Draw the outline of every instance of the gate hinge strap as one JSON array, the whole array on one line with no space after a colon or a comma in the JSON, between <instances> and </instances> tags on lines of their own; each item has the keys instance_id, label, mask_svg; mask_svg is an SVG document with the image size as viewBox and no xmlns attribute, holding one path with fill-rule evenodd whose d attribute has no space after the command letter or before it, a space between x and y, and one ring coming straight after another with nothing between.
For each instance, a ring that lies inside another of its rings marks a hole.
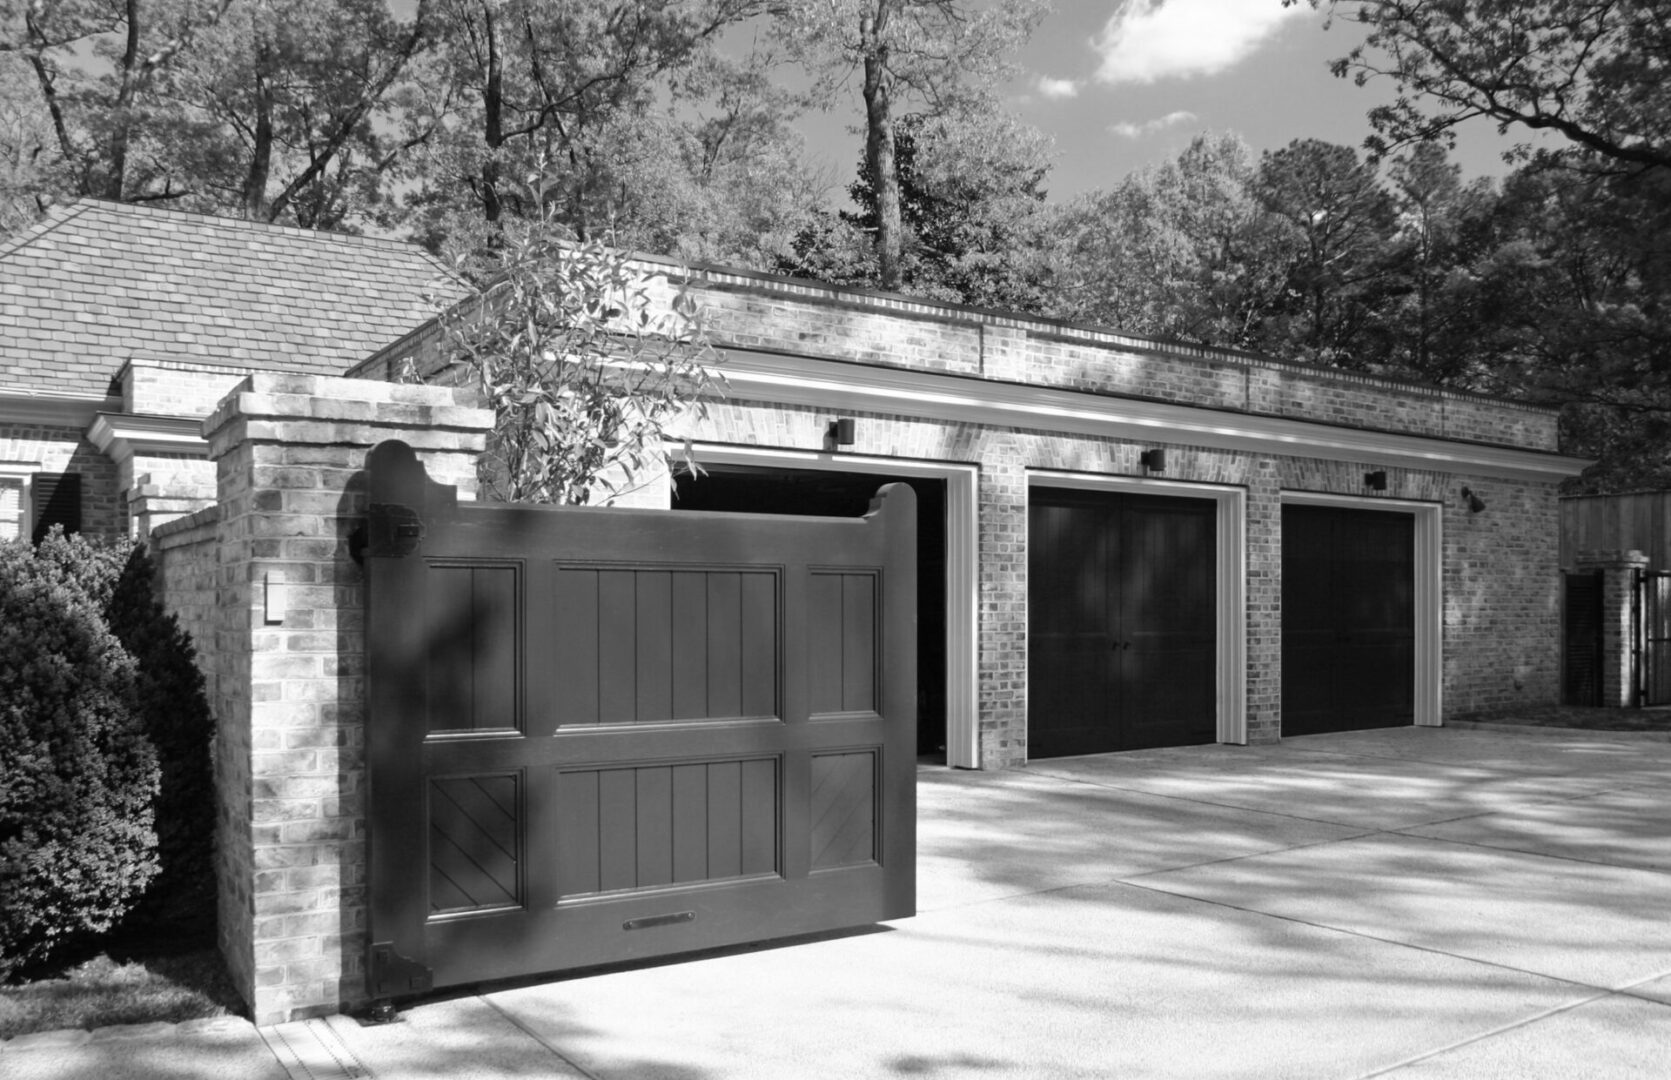
<instances>
[{"instance_id":1,"label":"gate hinge strap","mask_svg":"<svg viewBox=\"0 0 1671 1080\"><path fill-rule=\"evenodd\" d=\"M433 987L433 973L430 968L398 953L389 941L371 944L369 971L369 996L379 998L428 992Z\"/></svg>"}]
</instances>

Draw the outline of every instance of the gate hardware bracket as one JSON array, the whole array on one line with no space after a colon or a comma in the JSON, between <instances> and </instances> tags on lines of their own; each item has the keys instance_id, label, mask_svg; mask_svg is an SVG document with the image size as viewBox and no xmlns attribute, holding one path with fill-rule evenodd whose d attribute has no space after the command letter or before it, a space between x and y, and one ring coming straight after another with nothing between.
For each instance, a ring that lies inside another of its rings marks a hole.
<instances>
[{"instance_id":1,"label":"gate hardware bracket","mask_svg":"<svg viewBox=\"0 0 1671 1080\"><path fill-rule=\"evenodd\" d=\"M368 525L368 536L364 551L365 555L375 557L404 557L418 550L426 531L424 524L417 511L404 504L371 504Z\"/></svg>"},{"instance_id":2,"label":"gate hardware bracket","mask_svg":"<svg viewBox=\"0 0 1671 1080\"><path fill-rule=\"evenodd\" d=\"M373 999L384 999L399 995L423 993L433 989L433 974L431 969L396 952L391 942L373 943L370 949L369 993Z\"/></svg>"},{"instance_id":3,"label":"gate hardware bracket","mask_svg":"<svg viewBox=\"0 0 1671 1080\"><path fill-rule=\"evenodd\" d=\"M393 1002L387 998L376 999L363 1013L354 1018L363 1026L379 1026L402 1022L402 1018L399 1014Z\"/></svg>"}]
</instances>

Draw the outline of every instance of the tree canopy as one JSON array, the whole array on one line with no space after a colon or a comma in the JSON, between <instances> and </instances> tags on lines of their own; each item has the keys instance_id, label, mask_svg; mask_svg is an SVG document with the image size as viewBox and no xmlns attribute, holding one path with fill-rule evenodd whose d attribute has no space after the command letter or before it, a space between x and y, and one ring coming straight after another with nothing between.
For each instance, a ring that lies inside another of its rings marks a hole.
<instances>
[{"instance_id":1,"label":"tree canopy","mask_svg":"<svg viewBox=\"0 0 1671 1080\"><path fill-rule=\"evenodd\" d=\"M1092 323L1164 339L1261 351L1287 359L1407 377L1561 405L1571 450L1604 459L1585 481L1592 489L1671 482L1671 256L1670 10L1665 0L1299 0L1364 33L1333 66L1340 76L1393 83L1394 100L1370 112L1360 148L1303 138L1259 155L1232 133L1199 135L1176 156L1064 201L1050 198L1051 143L1005 107L1001 80L1042 11L1036 0L416 0L391 7L386 0L0 0L0 234L25 224L54 200L92 195L324 229L393 233L486 267L529 248L529 226L558 243L589 242ZM854 104L857 169L843 178L811 163L796 119L844 100ZM1464 182L1447 151L1460 130L1480 119L1526 137L1501 179Z\"/></svg>"},{"instance_id":2,"label":"tree canopy","mask_svg":"<svg viewBox=\"0 0 1671 1080\"><path fill-rule=\"evenodd\" d=\"M1664 0L1475 0L1441 3L1430 0L1304 0L1336 17L1364 25L1368 32L1363 42L1334 64L1337 74L1350 74L1359 82L1388 77L1398 89L1396 100L1369 113L1377 133L1370 145L1378 154L1400 145L1439 138L1453 139L1458 125L1474 118L1487 118L1502 127L1551 132L1565 141L1544 153L1557 158L1581 157L1619 169L1671 167L1671 84L1665 77L1671 62L1671 14ZM1283 0L1286 7L1303 0Z\"/></svg>"}]
</instances>

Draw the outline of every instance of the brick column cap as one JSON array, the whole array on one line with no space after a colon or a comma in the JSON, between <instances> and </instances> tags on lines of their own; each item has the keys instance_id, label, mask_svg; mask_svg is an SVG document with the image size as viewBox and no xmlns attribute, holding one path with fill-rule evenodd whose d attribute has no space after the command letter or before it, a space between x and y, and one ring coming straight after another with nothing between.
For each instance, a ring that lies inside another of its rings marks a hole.
<instances>
[{"instance_id":1,"label":"brick column cap","mask_svg":"<svg viewBox=\"0 0 1671 1080\"><path fill-rule=\"evenodd\" d=\"M372 446L386 438L403 438L419 449L481 452L494 421L492 410L475 407L476 397L471 389L394 383L320 375L257 372L240 382L202 423L211 458L218 459L244 440Z\"/></svg>"}]
</instances>

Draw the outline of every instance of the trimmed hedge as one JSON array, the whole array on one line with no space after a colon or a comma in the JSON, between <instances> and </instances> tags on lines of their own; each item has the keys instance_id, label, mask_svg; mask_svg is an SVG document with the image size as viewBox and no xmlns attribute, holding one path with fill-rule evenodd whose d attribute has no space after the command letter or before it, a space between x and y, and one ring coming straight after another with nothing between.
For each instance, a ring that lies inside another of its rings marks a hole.
<instances>
[{"instance_id":1,"label":"trimmed hedge","mask_svg":"<svg viewBox=\"0 0 1671 1080\"><path fill-rule=\"evenodd\" d=\"M136 663L109 630L91 591L80 584L81 575L97 580L104 553L82 555L68 546L37 554L28 544L0 543L0 978L46 957L66 939L109 931L157 872L154 808L160 772L137 710Z\"/></svg>"}]
</instances>

